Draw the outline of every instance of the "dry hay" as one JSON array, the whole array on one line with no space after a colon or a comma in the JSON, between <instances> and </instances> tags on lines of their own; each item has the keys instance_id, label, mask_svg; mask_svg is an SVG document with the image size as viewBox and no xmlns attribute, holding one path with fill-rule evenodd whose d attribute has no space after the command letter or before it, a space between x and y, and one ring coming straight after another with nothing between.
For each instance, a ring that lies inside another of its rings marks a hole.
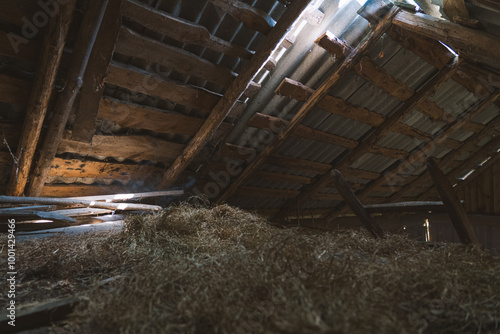
<instances>
[{"instance_id":1,"label":"dry hay","mask_svg":"<svg viewBox=\"0 0 500 334\"><path fill-rule=\"evenodd\" d=\"M127 220L125 229L117 234L104 234L59 238L22 244L19 248L21 259L19 266L25 267L19 291L40 285L67 281L74 293L84 293L90 297L90 303L74 320L82 332L167 333L244 333L248 332L317 333L489 333L500 331L495 321L500 319L500 264L498 259L476 249L457 244L444 244L433 247L396 234L377 240L362 230L320 233L295 229L275 229L258 216L224 205L210 209L182 205L153 216L134 216ZM122 277L108 284L100 286L97 281L118 275ZM35 298L43 298L39 292Z\"/></svg>"}]
</instances>

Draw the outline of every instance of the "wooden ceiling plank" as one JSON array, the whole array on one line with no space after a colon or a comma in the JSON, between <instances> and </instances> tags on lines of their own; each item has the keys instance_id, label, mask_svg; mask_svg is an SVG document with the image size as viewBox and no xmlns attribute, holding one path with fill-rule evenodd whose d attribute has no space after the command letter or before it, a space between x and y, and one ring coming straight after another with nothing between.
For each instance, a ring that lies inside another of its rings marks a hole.
<instances>
[{"instance_id":1,"label":"wooden ceiling plank","mask_svg":"<svg viewBox=\"0 0 500 334\"><path fill-rule=\"evenodd\" d=\"M32 86L31 82L24 80L12 77L4 74L0 74L0 102L11 104L25 105L27 101L26 102L26 97L32 95Z\"/></svg>"},{"instance_id":2,"label":"wooden ceiling plank","mask_svg":"<svg viewBox=\"0 0 500 334\"><path fill-rule=\"evenodd\" d=\"M127 0L123 3L122 11L124 16L138 23L151 30L184 43L199 45L227 55L249 59L252 57L253 53L238 45L230 43L211 34L205 27L177 17L172 16L167 13L141 3L135 1Z\"/></svg>"},{"instance_id":3,"label":"wooden ceiling plank","mask_svg":"<svg viewBox=\"0 0 500 334\"><path fill-rule=\"evenodd\" d=\"M27 60L31 62L37 62L39 57L38 57L42 46L40 42L36 40L31 40L27 43L12 44L11 38L15 38L11 34L4 31L0 29L0 55L18 59Z\"/></svg>"},{"instance_id":4,"label":"wooden ceiling plank","mask_svg":"<svg viewBox=\"0 0 500 334\"><path fill-rule=\"evenodd\" d=\"M96 119L101 99L103 95L104 87L104 79L107 74L109 65L113 55L122 20L121 11L121 0L110 0L107 8L93 48L90 57L85 73L78 106L75 117L73 135L75 140L90 142L96 130Z\"/></svg>"},{"instance_id":5,"label":"wooden ceiling plank","mask_svg":"<svg viewBox=\"0 0 500 334\"><path fill-rule=\"evenodd\" d=\"M125 27L122 26L117 42L115 51L126 56L141 59L164 66L183 74L200 78L216 84L222 87L227 88L232 82L236 76L231 70L223 66L215 64L209 61L184 50L161 42L157 40L141 35Z\"/></svg>"},{"instance_id":6,"label":"wooden ceiling plank","mask_svg":"<svg viewBox=\"0 0 500 334\"><path fill-rule=\"evenodd\" d=\"M287 32L289 28L300 15L309 2L309 0L295 1L287 10L259 47L256 53L251 59L226 91L224 95L218 102L196 135L187 146L182 154L176 159L174 163L165 174L159 186L161 188L167 188L173 184L195 157L203 148L229 113L232 108L242 94L246 89L254 77L264 65L276 46Z\"/></svg>"},{"instance_id":7,"label":"wooden ceiling plank","mask_svg":"<svg viewBox=\"0 0 500 334\"><path fill-rule=\"evenodd\" d=\"M51 96L55 85L55 81L60 61L63 51L76 3L75 0L61 6L59 14L55 16L51 19L45 35L38 69L37 69L34 81L34 86L32 90L28 101L27 112L25 117L20 139L16 152L17 162L13 167L7 188L7 194L13 196L19 196L23 195L30 171L36 149Z\"/></svg>"},{"instance_id":8,"label":"wooden ceiling plank","mask_svg":"<svg viewBox=\"0 0 500 334\"><path fill-rule=\"evenodd\" d=\"M65 178L75 178L79 177L86 178L111 179L127 181L132 180L143 180L147 181L152 180L158 180L161 176L163 169L150 165L128 164L98 161L75 159L65 159L56 157L54 160L49 173L49 176L59 176Z\"/></svg>"},{"instance_id":9,"label":"wooden ceiling plank","mask_svg":"<svg viewBox=\"0 0 500 334\"><path fill-rule=\"evenodd\" d=\"M57 154L69 153L73 153L85 156L110 157L122 159L130 159L136 161L147 161L162 162L166 164L170 163L184 150L184 145L146 136L131 135L127 136L109 136L95 135L91 143L87 143L76 141L69 139L70 133L68 130L67 137L62 139Z\"/></svg>"},{"instance_id":10,"label":"wooden ceiling plank","mask_svg":"<svg viewBox=\"0 0 500 334\"><path fill-rule=\"evenodd\" d=\"M222 202L228 198L237 188L241 186L262 163L295 131L297 127L314 107L327 95L329 90L350 71L351 71L367 50L376 43L376 42L388 28L391 23L392 17L396 14L398 10L394 9L370 32L369 36L354 49L344 60L338 68L326 81L322 83L320 87L301 107L287 126L275 137L274 141L265 147L257 156L229 186L223 194L217 200L218 203Z\"/></svg>"},{"instance_id":11,"label":"wooden ceiling plank","mask_svg":"<svg viewBox=\"0 0 500 334\"><path fill-rule=\"evenodd\" d=\"M105 79L106 83L112 84L132 91L163 99L205 112L209 112L216 105L220 98L218 94L213 93L186 84L178 83L138 69L125 65L112 62L109 68L109 74Z\"/></svg>"},{"instance_id":12,"label":"wooden ceiling plank","mask_svg":"<svg viewBox=\"0 0 500 334\"><path fill-rule=\"evenodd\" d=\"M90 57L91 52L109 0L105 0L101 2L91 2L84 16L77 38L79 42L75 44L71 64L67 74L66 85L63 91L59 94L43 146L39 152L39 158L36 163L31 182L28 187L28 194L31 196L38 196L41 192L51 166L64 132L66 124L70 114L77 95L83 83L84 74Z\"/></svg>"},{"instance_id":13,"label":"wooden ceiling plank","mask_svg":"<svg viewBox=\"0 0 500 334\"><path fill-rule=\"evenodd\" d=\"M181 114L170 112L166 112L148 107L134 104L106 97L101 100L97 118L101 120L107 120L115 123L123 127L149 130L161 133L175 134L182 135L194 136L203 123L203 119L187 116Z\"/></svg>"},{"instance_id":14,"label":"wooden ceiling plank","mask_svg":"<svg viewBox=\"0 0 500 334\"><path fill-rule=\"evenodd\" d=\"M221 9L237 20L242 22L246 28L258 31L264 34L268 34L271 29L273 28L276 23L267 13L259 9L238 0L208 0L214 5Z\"/></svg>"}]
</instances>

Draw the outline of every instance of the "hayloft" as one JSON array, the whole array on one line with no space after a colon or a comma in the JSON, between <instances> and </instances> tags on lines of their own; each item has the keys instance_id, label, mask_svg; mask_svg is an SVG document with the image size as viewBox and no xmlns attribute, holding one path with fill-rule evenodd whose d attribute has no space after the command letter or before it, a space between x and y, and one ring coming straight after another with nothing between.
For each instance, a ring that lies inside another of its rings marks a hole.
<instances>
[{"instance_id":1,"label":"hayloft","mask_svg":"<svg viewBox=\"0 0 500 334\"><path fill-rule=\"evenodd\" d=\"M0 216L16 222L16 231L45 229L105 220L108 214L172 210L182 203L250 211L273 225L333 231L363 227L367 236L378 240L390 233L406 233L416 242L456 241L494 253L500 252L500 4L490 0L144 0L2 0L0 15L0 191ZM498 314L487 320L488 307L474 325L462 324L467 330L498 329ZM185 313L174 320L196 332L203 319L184 325ZM316 328L349 332L351 327L336 327L327 322ZM140 241L127 239L150 232L146 229L126 238L126 248ZM234 331L233 327L218 322L214 331ZM283 331L293 331L293 324L280 325L272 325ZM111 265L109 273L124 274ZM8 232L10 224L3 222L2 229Z\"/></svg>"}]
</instances>

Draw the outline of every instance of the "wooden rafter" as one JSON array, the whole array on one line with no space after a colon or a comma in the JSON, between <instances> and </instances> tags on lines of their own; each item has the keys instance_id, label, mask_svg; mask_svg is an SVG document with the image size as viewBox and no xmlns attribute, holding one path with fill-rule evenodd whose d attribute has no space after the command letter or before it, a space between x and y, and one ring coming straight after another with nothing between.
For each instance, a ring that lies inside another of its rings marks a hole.
<instances>
[{"instance_id":1,"label":"wooden rafter","mask_svg":"<svg viewBox=\"0 0 500 334\"><path fill-rule=\"evenodd\" d=\"M391 167L390 170L385 173L383 178L380 178L364 189L358 196L361 199L369 196L373 189L381 185L397 178L398 172L412 167L415 162L423 162L430 151L437 145L443 141L461 127L461 125L468 121L498 99L500 92L497 91L479 104L473 107L462 117L437 135L434 139L412 153L409 158ZM325 218L329 221L332 221L339 215L347 211L347 207L345 205L335 209Z\"/></svg>"},{"instance_id":2,"label":"wooden rafter","mask_svg":"<svg viewBox=\"0 0 500 334\"><path fill-rule=\"evenodd\" d=\"M276 23L268 14L263 11L257 8L251 6L241 1L237 0L208 0L213 4L229 14L230 15L237 20L242 22L244 26L250 29L258 31L264 34L267 34L273 28Z\"/></svg>"},{"instance_id":3,"label":"wooden rafter","mask_svg":"<svg viewBox=\"0 0 500 334\"><path fill-rule=\"evenodd\" d=\"M486 136L487 136L491 133L491 129L499 125L500 125L500 117L498 117L490 123L489 127L484 129L480 132L467 139L467 142L461 142L459 147L458 147L443 158L440 163L442 168L444 169L455 163L456 159L465 153L471 150L475 150L477 142L481 140ZM389 203L394 202L400 200L405 197L405 195L411 193L418 188L428 183L430 179L430 175L426 173L422 173L417 179L407 185L404 189L397 193L389 197L387 201ZM425 190L424 194L428 192Z\"/></svg>"},{"instance_id":4,"label":"wooden rafter","mask_svg":"<svg viewBox=\"0 0 500 334\"><path fill-rule=\"evenodd\" d=\"M78 34L78 39L79 43L75 43L71 64L67 74L66 86L63 91L59 94L44 143L39 153L40 154L34 169L32 180L28 188L28 194L31 196L38 196L41 192L64 132L66 124L68 119L77 94L82 86L84 74L108 3L108 0L100 2L91 2L86 12Z\"/></svg>"},{"instance_id":5,"label":"wooden rafter","mask_svg":"<svg viewBox=\"0 0 500 334\"><path fill-rule=\"evenodd\" d=\"M54 17L50 22L45 36L38 69L35 78L34 88L31 92L20 140L17 149L16 157L18 161L14 164L7 188L7 194L13 196L21 196L24 192L33 160L36 147L38 143L43 123L46 115L49 102L54 86L58 68L69 29L76 3L76 1L72 1L61 7L59 14Z\"/></svg>"},{"instance_id":6,"label":"wooden rafter","mask_svg":"<svg viewBox=\"0 0 500 334\"><path fill-rule=\"evenodd\" d=\"M89 62L86 70L79 101L79 106L77 110L74 123L79 126L74 127L73 134L75 140L90 142L96 130L96 119L99 107L100 101L103 95L104 87L104 79L107 74L108 68L114 52L116 40L119 32L122 20L121 11L121 0L111 0L104 15L103 22L96 38L95 44L92 50Z\"/></svg>"},{"instance_id":7,"label":"wooden rafter","mask_svg":"<svg viewBox=\"0 0 500 334\"><path fill-rule=\"evenodd\" d=\"M318 103L317 107L329 112L360 122L376 127L383 123L386 118L382 115L364 108L352 104L342 99L327 95L323 100ZM306 101L315 91L315 90L289 78L285 78L277 89L277 93L281 96L285 96L291 98L301 101ZM431 135L403 123L397 123L392 127L391 131L399 133L422 140L427 140L431 138ZM427 107L436 103L426 100L422 104ZM298 128L294 134L299 132ZM418 109L425 109L419 106Z\"/></svg>"},{"instance_id":8,"label":"wooden rafter","mask_svg":"<svg viewBox=\"0 0 500 334\"><path fill-rule=\"evenodd\" d=\"M414 94L414 90L403 82L395 78L384 69L378 66L366 55L359 64L355 68L357 74L369 82L389 95L394 97L402 101L406 101ZM332 38L331 34L326 34L316 40L317 44L321 46L333 56L342 59L351 49L346 43L336 38ZM454 119L446 114L445 111L434 102L427 100L418 105L418 110L434 120L438 120L447 122ZM412 44L412 50L415 50L416 46ZM449 61L453 58L443 57ZM440 46L444 48L441 44Z\"/></svg>"},{"instance_id":9,"label":"wooden rafter","mask_svg":"<svg viewBox=\"0 0 500 334\"><path fill-rule=\"evenodd\" d=\"M264 65L274 49L286 33L288 29L299 16L309 2L309 0L304 0L300 1L296 1L285 13L280 20L267 36L255 54L226 91L224 95L213 108L208 118L201 127L196 135L187 146L182 154L175 161L165 174L160 184L160 188L166 188L176 182L179 176L194 158L203 148L229 113L231 109L248 86L256 74Z\"/></svg>"},{"instance_id":10,"label":"wooden rafter","mask_svg":"<svg viewBox=\"0 0 500 334\"><path fill-rule=\"evenodd\" d=\"M228 42L210 34L208 30L202 26L177 17L172 16L167 13L141 3L129 0L125 0L122 7L124 16L139 23L145 27L151 30L184 43L199 45L224 54L249 59L253 53L238 45Z\"/></svg>"},{"instance_id":11,"label":"wooden rafter","mask_svg":"<svg viewBox=\"0 0 500 334\"><path fill-rule=\"evenodd\" d=\"M418 106L420 102L425 101L431 95L445 82L453 75L458 68L460 61L454 60L450 67L444 69L428 82L416 93L394 112L391 115L386 121L379 126L354 149L347 154L335 167L335 169L342 170L346 167L350 166L355 162L390 131L401 119L411 112ZM308 200L316 193L321 191L329 182L330 176L327 172L321 176L315 183L305 189L297 199L301 203ZM290 202L281 209L279 214L274 219L278 219L295 204Z\"/></svg>"},{"instance_id":12,"label":"wooden rafter","mask_svg":"<svg viewBox=\"0 0 500 334\"><path fill-rule=\"evenodd\" d=\"M393 9L386 16L370 33L368 37L355 48L345 59L339 67L301 107L287 126L275 137L274 141L267 146L257 156L231 184L217 200L219 203L225 200L241 186L262 163L282 144L304 119L310 110L316 106L324 97L328 95L328 91L354 67L368 49L376 43L376 42L389 27L392 19L397 13L398 9Z\"/></svg>"},{"instance_id":13,"label":"wooden rafter","mask_svg":"<svg viewBox=\"0 0 500 334\"><path fill-rule=\"evenodd\" d=\"M496 36L474 29L444 20L440 20L424 14L418 13L414 14L404 11L400 11L393 21L394 25L401 27L415 33L420 34L432 39L439 40L457 50L460 50L463 54L497 68L500 68L500 62L497 54L500 49L500 38Z\"/></svg>"}]
</instances>

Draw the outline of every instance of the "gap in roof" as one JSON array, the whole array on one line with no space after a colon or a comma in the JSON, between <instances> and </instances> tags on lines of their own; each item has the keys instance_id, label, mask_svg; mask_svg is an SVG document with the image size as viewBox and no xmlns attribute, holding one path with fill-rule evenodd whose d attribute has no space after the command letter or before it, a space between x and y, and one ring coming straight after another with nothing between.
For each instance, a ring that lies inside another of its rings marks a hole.
<instances>
[{"instance_id":1,"label":"gap in roof","mask_svg":"<svg viewBox=\"0 0 500 334\"><path fill-rule=\"evenodd\" d=\"M354 1L358 2L362 7L365 4L366 0L340 0L339 5L339 9L343 8L345 6L349 3Z\"/></svg>"}]
</instances>

